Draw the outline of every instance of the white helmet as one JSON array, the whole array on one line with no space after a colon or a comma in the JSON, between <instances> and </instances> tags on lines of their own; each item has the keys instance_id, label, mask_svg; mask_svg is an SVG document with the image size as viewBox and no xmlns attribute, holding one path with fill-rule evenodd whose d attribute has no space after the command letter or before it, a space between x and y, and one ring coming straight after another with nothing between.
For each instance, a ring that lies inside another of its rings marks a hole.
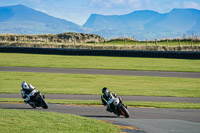
<instances>
[{"instance_id":1,"label":"white helmet","mask_svg":"<svg viewBox=\"0 0 200 133\"><path fill-rule=\"evenodd\" d=\"M21 84L21 87L24 89L29 89L29 88L26 82L24 80Z\"/></svg>"}]
</instances>

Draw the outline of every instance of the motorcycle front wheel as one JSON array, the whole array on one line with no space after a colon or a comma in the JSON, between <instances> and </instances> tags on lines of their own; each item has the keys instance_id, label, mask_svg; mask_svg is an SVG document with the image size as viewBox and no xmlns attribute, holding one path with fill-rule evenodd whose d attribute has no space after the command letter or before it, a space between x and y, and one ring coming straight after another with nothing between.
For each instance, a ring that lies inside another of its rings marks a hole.
<instances>
[{"instance_id":1,"label":"motorcycle front wheel","mask_svg":"<svg viewBox=\"0 0 200 133\"><path fill-rule=\"evenodd\" d=\"M39 100L41 103L41 105L43 109L47 109L48 107L48 105L46 101L41 97Z\"/></svg>"},{"instance_id":2,"label":"motorcycle front wheel","mask_svg":"<svg viewBox=\"0 0 200 133\"><path fill-rule=\"evenodd\" d=\"M121 104L119 106L119 110L122 115L126 118L128 118L130 115L127 109Z\"/></svg>"}]
</instances>

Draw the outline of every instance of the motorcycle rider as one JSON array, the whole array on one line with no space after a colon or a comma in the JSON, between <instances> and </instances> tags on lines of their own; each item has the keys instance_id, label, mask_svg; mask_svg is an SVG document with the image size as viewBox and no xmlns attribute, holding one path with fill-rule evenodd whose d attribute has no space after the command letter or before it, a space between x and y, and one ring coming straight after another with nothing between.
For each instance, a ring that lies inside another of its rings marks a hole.
<instances>
[{"instance_id":1,"label":"motorcycle rider","mask_svg":"<svg viewBox=\"0 0 200 133\"><path fill-rule=\"evenodd\" d=\"M35 87L30 84L27 84L24 80L21 84L22 89L21 90L22 98L23 98L25 103L29 103L33 108L35 108L35 104L31 102L30 101L31 97L34 96L35 93L39 91L35 90Z\"/></svg>"},{"instance_id":2,"label":"motorcycle rider","mask_svg":"<svg viewBox=\"0 0 200 133\"><path fill-rule=\"evenodd\" d=\"M110 91L108 91L107 87L104 87L102 90L102 94L101 98L103 106L104 105L106 105L106 111L112 112L115 111L110 108L110 104L115 100L113 99L117 97L117 95L116 94Z\"/></svg>"}]
</instances>

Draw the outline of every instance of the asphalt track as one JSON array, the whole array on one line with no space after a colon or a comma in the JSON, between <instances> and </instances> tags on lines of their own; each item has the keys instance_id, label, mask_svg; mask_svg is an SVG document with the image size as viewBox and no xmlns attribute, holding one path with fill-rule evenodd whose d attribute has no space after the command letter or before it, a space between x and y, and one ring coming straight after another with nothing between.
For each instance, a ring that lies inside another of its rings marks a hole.
<instances>
[{"instance_id":1,"label":"asphalt track","mask_svg":"<svg viewBox=\"0 0 200 133\"><path fill-rule=\"evenodd\" d=\"M121 97L123 101L143 101L160 102L177 102L194 103L200 103L200 99L199 97L195 98L187 97L165 97L143 96L119 96ZM73 95L57 94L45 94L45 97L48 99L60 99L77 100L100 100L100 95ZM21 95L19 94L0 94L0 98L21 98Z\"/></svg>"},{"instance_id":2,"label":"asphalt track","mask_svg":"<svg viewBox=\"0 0 200 133\"><path fill-rule=\"evenodd\" d=\"M88 117L103 120L115 122L114 124L124 125L130 127L125 130L125 131L129 132L138 133L199 133L200 131L200 110L192 109L169 109L147 108L135 108L129 107L128 109L132 117L128 118L118 117L111 113L105 111L105 107L101 106L82 106L51 104L49 104L49 108L47 110L41 109L43 108L32 109L29 105L25 104L15 104L11 103L11 104L1 102L0 104L0 108L11 109L35 110L40 111L49 111L63 113L67 113ZM138 128L133 128L136 127Z\"/></svg>"},{"instance_id":3,"label":"asphalt track","mask_svg":"<svg viewBox=\"0 0 200 133\"><path fill-rule=\"evenodd\" d=\"M114 124L129 126L130 127L123 130L124 131L138 133L196 133L200 133L200 109L169 109L147 108L137 108L129 107L128 109L131 115L131 117L127 119L122 117L118 117L111 113L105 111L105 107L101 106L82 106L51 104L49 104L49 108L46 110L40 109L42 108L32 109L28 104L22 104L6 103L0 102L0 108L12 109L16 109L44 111L48 111L64 113L69 113L97 119L115 122ZM70 69L48 68L29 68L23 67L25 68L17 67L0 67L0 71L11 71L34 72L62 73L95 74L118 75L141 76L150 76L171 77L194 78L200 78L200 74L198 73L172 72L160 72L140 71L118 70L101 70L79 69ZM121 97L125 100L142 101L161 101L178 102L182 102L199 103L200 102L199 98L184 98L178 97L180 98L164 97L137 97ZM46 95L47 99L81 99L79 100L99 99L99 95L95 95L90 97L87 95ZM0 94L0 98L7 97L18 98L21 96L17 94Z\"/></svg>"},{"instance_id":4,"label":"asphalt track","mask_svg":"<svg viewBox=\"0 0 200 133\"><path fill-rule=\"evenodd\" d=\"M10 71L27 72L34 72L51 73L65 73L82 74L92 74L109 75L118 75L135 76L150 76L167 77L173 77L190 78L200 78L200 73L190 72L172 72L154 71L143 71L125 70L114 70L96 69L79 69L61 68L48 68L30 67L0 67L0 71Z\"/></svg>"}]
</instances>

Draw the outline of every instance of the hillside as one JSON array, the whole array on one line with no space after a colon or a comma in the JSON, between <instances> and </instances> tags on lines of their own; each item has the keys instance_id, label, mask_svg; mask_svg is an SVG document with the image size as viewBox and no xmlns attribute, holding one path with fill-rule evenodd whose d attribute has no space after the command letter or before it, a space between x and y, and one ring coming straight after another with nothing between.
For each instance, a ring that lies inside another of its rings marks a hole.
<instances>
[{"instance_id":1,"label":"hillside","mask_svg":"<svg viewBox=\"0 0 200 133\"><path fill-rule=\"evenodd\" d=\"M146 23L150 22L159 16L160 16L160 14L156 12L152 11L144 10L146 11L136 11L126 15L115 15L105 16L96 14L92 14L88 20L83 26L84 27L88 28L101 30L102 29L116 29L133 28L137 28L139 29L144 27L142 26Z\"/></svg>"},{"instance_id":2,"label":"hillside","mask_svg":"<svg viewBox=\"0 0 200 133\"><path fill-rule=\"evenodd\" d=\"M194 26L199 25L200 25L199 18L200 20L200 10L190 9L173 9L170 13L164 14L163 14L161 18L156 18L153 23L152 21L151 24L147 24L146 27L151 27L151 30L156 29L162 29L162 31L167 31L165 30L176 32L187 32L191 31L196 32L200 30L196 29L193 29Z\"/></svg>"},{"instance_id":3,"label":"hillside","mask_svg":"<svg viewBox=\"0 0 200 133\"><path fill-rule=\"evenodd\" d=\"M82 27L72 22L64 20L65 19L60 19L53 17L41 12L27 7L23 5L16 5L12 6L0 7L0 33L8 33L27 34L36 34L53 33L72 32L82 32L84 31Z\"/></svg>"},{"instance_id":4,"label":"hillside","mask_svg":"<svg viewBox=\"0 0 200 133\"><path fill-rule=\"evenodd\" d=\"M66 20L53 17L48 15L44 13L30 8L23 5L16 5L10 6L0 7L0 34L14 33L17 34L56 34L68 32L88 33L93 34L97 34L107 39L120 37L125 38L135 38L138 40L152 40L164 38L173 38L187 36L191 37L192 35L196 36L200 36L200 10L194 9L174 9L167 13L162 14L154 11L147 10L135 11L128 14L122 15L108 15L92 14L83 26L80 26L72 22Z\"/></svg>"},{"instance_id":5,"label":"hillside","mask_svg":"<svg viewBox=\"0 0 200 133\"><path fill-rule=\"evenodd\" d=\"M168 13L162 14L161 14L157 12L146 10L140 11L136 11L129 14L123 15L113 15L107 16L95 14L92 14L88 20L83 26L84 27L92 29L96 29L94 31L95 33L103 36L108 38L117 37L132 37L134 36L135 38L143 40L147 38L150 39L160 38L165 37L163 38L170 37L183 36L183 34L190 35L195 34L199 34L200 36L200 10L192 9L174 9ZM110 34L111 36L108 35Z\"/></svg>"}]
</instances>

